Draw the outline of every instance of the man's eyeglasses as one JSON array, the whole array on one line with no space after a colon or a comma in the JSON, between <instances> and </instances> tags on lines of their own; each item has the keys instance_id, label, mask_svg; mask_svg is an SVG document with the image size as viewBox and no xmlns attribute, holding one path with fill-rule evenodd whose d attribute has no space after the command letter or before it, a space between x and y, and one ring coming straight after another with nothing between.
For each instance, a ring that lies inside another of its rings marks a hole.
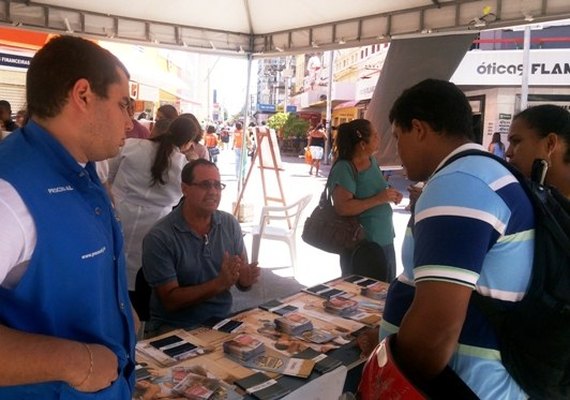
<instances>
[{"instance_id":1,"label":"man's eyeglasses","mask_svg":"<svg viewBox=\"0 0 570 400\"><path fill-rule=\"evenodd\" d=\"M204 181L189 183L186 185L193 186L197 186L202 189L205 190L212 190L210 189L223 190L226 186L226 184L213 180L204 180Z\"/></svg>"}]
</instances>

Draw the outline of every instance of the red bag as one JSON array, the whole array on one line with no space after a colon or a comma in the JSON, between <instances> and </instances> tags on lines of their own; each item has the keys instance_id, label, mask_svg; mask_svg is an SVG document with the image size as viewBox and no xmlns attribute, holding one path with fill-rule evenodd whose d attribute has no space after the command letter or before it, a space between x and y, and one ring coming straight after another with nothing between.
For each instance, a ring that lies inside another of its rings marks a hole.
<instances>
[{"instance_id":1,"label":"red bag","mask_svg":"<svg viewBox=\"0 0 570 400\"><path fill-rule=\"evenodd\" d=\"M404 399L408 400L445 399L479 400L478 396L472 391L450 367L446 366L443 371L424 386L421 390L410 381L399 368L395 360L391 347L394 336L389 336L377 346L368 359L364 367L358 390L359 400L379 400Z\"/></svg>"},{"instance_id":2,"label":"red bag","mask_svg":"<svg viewBox=\"0 0 570 400\"><path fill-rule=\"evenodd\" d=\"M395 399L418 400L428 399L429 398L425 395L410 382L398 367L394 359L390 350L390 336L381 341L369 357L364 367L360 383L358 389L358 399L363 400Z\"/></svg>"}]
</instances>

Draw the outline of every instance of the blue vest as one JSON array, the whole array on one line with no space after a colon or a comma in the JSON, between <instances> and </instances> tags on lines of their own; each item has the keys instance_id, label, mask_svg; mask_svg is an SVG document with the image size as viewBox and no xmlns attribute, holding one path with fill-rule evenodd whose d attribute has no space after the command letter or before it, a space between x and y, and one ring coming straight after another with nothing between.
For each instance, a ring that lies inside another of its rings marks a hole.
<instances>
[{"instance_id":1,"label":"blue vest","mask_svg":"<svg viewBox=\"0 0 570 400\"><path fill-rule=\"evenodd\" d=\"M77 391L64 382L51 382L39 384L5 387L0 387L0 399L26 400L31 399L49 400L54 399L131 399L134 383L134 352L135 340L133 322L127 288L122 234L107 195L98 178L93 164L89 163L83 169L61 145L58 141L35 123L30 122L26 127L14 132L0 144L0 177L10 183L22 198L33 218L37 232L37 243L25 273L13 289L0 288L0 323L18 330L105 345L117 355L119 366L119 377L109 388L93 394L85 394Z\"/></svg>"}]
</instances>

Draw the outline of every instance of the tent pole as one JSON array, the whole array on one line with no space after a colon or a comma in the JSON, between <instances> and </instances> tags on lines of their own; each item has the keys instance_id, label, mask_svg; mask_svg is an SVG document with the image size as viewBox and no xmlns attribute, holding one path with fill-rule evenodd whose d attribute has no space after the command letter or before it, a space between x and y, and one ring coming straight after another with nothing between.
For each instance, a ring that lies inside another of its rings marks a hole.
<instances>
[{"instance_id":1,"label":"tent pole","mask_svg":"<svg viewBox=\"0 0 570 400\"><path fill-rule=\"evenodd\" d=\"M237 192L239 196L243 182L243 174L244 170L243 166L247 161L247 143L249 139L249 133L248 128L250 120L249 112L250 108L250 84L251 78L252 60L253 58L251 53L248 53L247 77L246 82L245 101L244 116L243 133L244 137L242 139L242 152L241 161L242 165L239 169L238 176L238 181Z\"/></svg>"},{"instance_id":2,"label":"tent pole","mask_svg":"<svg viewBox=\"0 0 570 400\"><path fill-rule=\"evenodd\" d=\"M327 52L328 54L328 64L327 68L328 78L328 82L326 104L326 129L328 140L325 141L324 157L324 161L325 165L329 165L331 160L329 159L330 147L332 136L331 115L332 117L332 97L333 75L334 54L334 50L331 50Z\"/></svg>"}]
</instances>

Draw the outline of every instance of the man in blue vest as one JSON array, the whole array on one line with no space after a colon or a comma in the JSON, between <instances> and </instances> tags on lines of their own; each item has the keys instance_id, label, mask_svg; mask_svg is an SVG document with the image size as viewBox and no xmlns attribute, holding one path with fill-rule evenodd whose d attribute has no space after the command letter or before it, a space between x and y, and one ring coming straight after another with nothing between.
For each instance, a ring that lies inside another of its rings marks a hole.
<instances>
[{"instance_id":1,"label":"man in blue vest","mask_svg":"<svg viewBox=\"0 0 570 400\"><path fill-rule=\"evenodd\" d=\"M92 42L80 38L61 36L51 40L32 59L27 76L26 92L30 123L0 143L0 399L131 399L134 382L134 324L127 291L123 250L122 235L107 195L96 174L94 161L107 159L117 154L132 124L127 109L129 105L128 72L116 57Z\"/></svg>"}]
</instances>

